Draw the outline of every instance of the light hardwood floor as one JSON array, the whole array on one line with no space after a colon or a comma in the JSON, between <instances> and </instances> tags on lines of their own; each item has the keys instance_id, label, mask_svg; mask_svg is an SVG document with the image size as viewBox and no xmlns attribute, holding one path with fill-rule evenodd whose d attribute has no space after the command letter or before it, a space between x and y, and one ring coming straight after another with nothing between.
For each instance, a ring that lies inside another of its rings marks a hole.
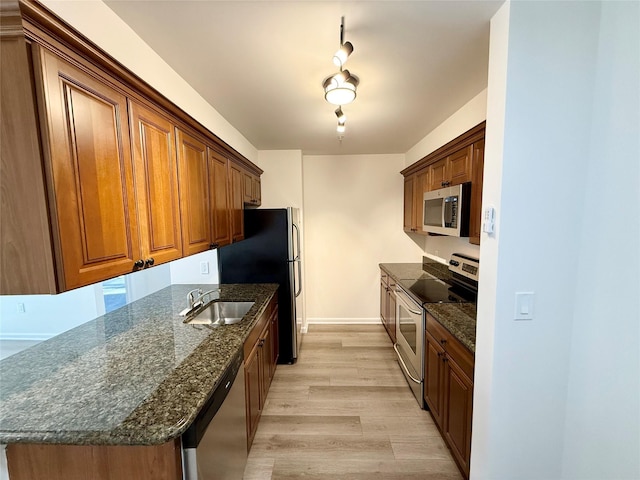
<instances>
[{"instance_id":1,"label":"light hardwood floor","mask_svg":"<svg viewBox=\"0 0 640 480\"><path fill-rule=\"evenodd\" d=\"M419 408L397 364L390 340L382 325L312 325L304 336L299 361L294 365L278 365L250 454L244 476L244 480L335 479L378 480L412 479L450 480L462 478L429 413Z\"/></svg>"}]
</instances>

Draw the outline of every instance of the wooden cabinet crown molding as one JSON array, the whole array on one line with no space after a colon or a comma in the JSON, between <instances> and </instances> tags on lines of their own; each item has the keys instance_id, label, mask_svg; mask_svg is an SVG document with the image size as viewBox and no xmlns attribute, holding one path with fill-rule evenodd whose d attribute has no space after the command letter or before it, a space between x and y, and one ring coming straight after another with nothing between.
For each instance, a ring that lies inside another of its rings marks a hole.
<instances>
[{"instance_id":1,"label":"wooden cabinet crown molding","mask_svg":"<svg viewBox=\"0 0 640 480\"><path fill-rule=\"evenodd\" d=\"M106 78L113 77L128 87L125 93L144 104L161 108L187 126L207 139L210 146L226 157L238 163L256 175L261 175L263 171L240 153L173 103L143 80L105 52L92 42L35 0L20 0L19 8L22 19L23 32L28 41L32 41L42 45L68 60L74 62L74 57L78 55L104 73ZM17 35L18 29L15 20L17 16L15 3L3 0L0 12L3 18L0 33L4 35Z\"/></svg>"},{"instance_id":2,"label":"wooden cabinet crown molding","mask_svg":"<svg viewBox=\"0 0 640 480\"><path fill-rule=\"evenodd\" d=\"M454 139L406 168L399 173L406 177L415 173L427 166L445 158L449 155L478 141L485 137L486 121L484 121Z\"/></svg>"}]
</instances>

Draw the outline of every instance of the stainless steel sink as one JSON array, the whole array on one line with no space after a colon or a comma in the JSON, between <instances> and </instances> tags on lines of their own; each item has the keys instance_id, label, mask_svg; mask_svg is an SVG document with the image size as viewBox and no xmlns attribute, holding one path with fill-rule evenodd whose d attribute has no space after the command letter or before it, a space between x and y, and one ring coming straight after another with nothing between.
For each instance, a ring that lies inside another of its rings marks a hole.
<instances>
[{"instance_id":1,"label":"stainless steel sink","mask_svg":"<svg viewBox=\"0 0 640 480\"><path fill-rule=\"evenodd\" d=\"M214 301L192 318L185 320L185 323L194 324L201 324L218 326L235 324L240 322L251 308L255 302Z\"/></svg>"}]
</instances>

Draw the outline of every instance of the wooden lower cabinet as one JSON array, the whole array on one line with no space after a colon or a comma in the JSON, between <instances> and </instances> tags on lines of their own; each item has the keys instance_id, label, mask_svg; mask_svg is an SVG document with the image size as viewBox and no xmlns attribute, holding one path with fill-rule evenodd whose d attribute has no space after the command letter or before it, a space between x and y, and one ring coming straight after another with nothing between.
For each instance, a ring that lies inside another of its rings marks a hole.
<instances>
[{"instance_id":1,"label":"wooden lower cabinet","mask_svg":"<svg viewBox=\"0 0 640 480\"><path fill-rule=\"evenodd\" d=\"M253 441L271 382L275 373L278 355L278 310L275 296L244 343L245 373L245 393L247 425L247 449L249 450Z\"/></svg>"},{"instance_id":2,"label":"wooden lower cabinet","mask_svg":"<svg viewBox=\"0 0 640 480\"><path fill-rule=\"evenodd\" d=\"M431 316L427 313L426 324L424 361L425 377L424 399L454 458L465 478L469 477L472 417L474 355L467 349Z\"/></svg>"},{"instance_id":3,"label":"wooden lower cabinet","mask_svg":"<svg viewBox=\"0 0 640 480\"><path fill-rule=\"evenodd\" d=\"M182 480L181 446L179 438L161 445L151 446L94 446L39 444L9 444L6 449L8 473L11 480L104 480L125 479L148 480Z\"/></svg>"},{"instance_id":4,"label":"wooden lower cabinet","mask_svg":"<svg viewBox=\"0 0 640 480\"><path fill-rule=\"evenodd\" d=\"M396 298L395 289L396 285L395 281L392 277L382 270L381 271L380 296L380 315L381 321L385 328L393 344L396 342Z\"/></svg>"}]
</instances>

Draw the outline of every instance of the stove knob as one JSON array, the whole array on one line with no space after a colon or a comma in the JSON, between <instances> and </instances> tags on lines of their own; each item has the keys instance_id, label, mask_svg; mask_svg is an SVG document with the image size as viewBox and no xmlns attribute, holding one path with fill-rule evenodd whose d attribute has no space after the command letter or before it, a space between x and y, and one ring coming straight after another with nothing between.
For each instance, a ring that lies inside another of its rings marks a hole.
<instances>
[{"instance_id":1,"label":"stove knob","mask_svg":"<svg viewBox=\"0 0 640 480\"><path fill-rule=\"evenodd\" d=\"M460 263L459 262L454 260L450 260L449 264L456 267L459 266Z\"/></svg>"}]
</instances>

